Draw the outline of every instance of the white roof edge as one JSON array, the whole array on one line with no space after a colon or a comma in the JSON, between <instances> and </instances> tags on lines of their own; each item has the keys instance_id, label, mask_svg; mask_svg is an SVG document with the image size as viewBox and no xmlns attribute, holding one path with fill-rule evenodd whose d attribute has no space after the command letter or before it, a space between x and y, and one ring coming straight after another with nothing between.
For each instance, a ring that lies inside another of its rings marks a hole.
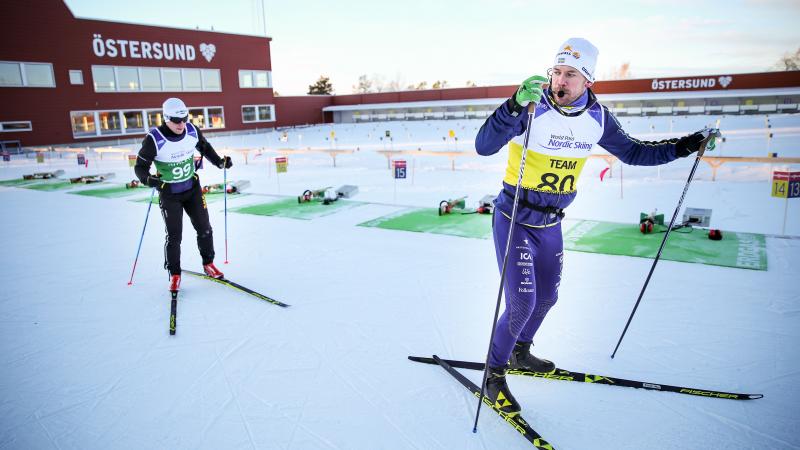
<instances>
[{"instance_id":1,"label":"white roof edge","mask_svg":"<svg viewBox=\"0 0 800 450\"><path fill-rule=\"evenodd\" d=\"M660 100L718 98L779 96L780 95L800 95L800 87L795 88L743 89L700 91L668 92L627 93L617 94L597 94L598 100L604 102L640 100ZM328 106L323 108L324 112L388 109L400 109L434 107L475 106L496 106L502 103L507 98L477 98L473 99L447 100L407 102L400 102Z\"/></svg>"}]
</instances>

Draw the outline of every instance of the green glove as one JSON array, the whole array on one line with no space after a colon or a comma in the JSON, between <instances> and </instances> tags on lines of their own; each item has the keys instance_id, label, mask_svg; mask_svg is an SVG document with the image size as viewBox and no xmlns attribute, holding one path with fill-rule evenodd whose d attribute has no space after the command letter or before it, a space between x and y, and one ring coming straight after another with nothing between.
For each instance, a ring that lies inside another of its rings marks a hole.
<instances>
[{"instance_id":1,"label":"green glove","mask_svg":"<svg viewBox=\"0 0 800 450\"><path fill-rule=\"evenodd\" d=\"M515 99L516 103L523 107L527 106L531 102L538 103L543 95L543 84L548 82L548 78L538 75L534 75L525 80L518 89L515 95Z\"/></svg>"}]
</instances>

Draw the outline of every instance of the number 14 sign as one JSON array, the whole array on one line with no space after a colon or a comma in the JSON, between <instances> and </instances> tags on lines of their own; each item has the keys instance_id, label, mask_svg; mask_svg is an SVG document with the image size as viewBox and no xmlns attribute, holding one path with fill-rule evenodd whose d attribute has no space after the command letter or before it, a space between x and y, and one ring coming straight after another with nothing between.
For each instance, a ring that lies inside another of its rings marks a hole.
<instances>
[{"instance_id":1,"label":"number 14 sign","mask_svg":"<svg viewBox=\"0 0 800 450\"><path fill-rule=\"evenodd\" d=\"M782 198L793 198L800 197L800 172L795 172L775 171L773 173L772 186L772 196Z\"/></svg>"}]
</instances>

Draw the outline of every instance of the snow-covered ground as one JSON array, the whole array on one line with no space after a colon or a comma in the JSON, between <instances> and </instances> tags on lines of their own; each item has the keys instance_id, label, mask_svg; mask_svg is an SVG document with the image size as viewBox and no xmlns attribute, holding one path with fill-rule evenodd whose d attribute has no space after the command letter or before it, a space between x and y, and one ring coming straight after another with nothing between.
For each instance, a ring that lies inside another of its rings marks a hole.
<instances>
[{"instance_id":1,"label":"snow-covered ground","mask_svg":"<svg viewBox=\"0 0 800 450\"><path fill-rule=\"evenodd\" d=\"M299 195L304 189L355 183L362 206L309 221L228 213L228 265L224 264L225 219L222 202L209 203L219 266L232 280L293 305L285 310L205 280L184 277L178 308L177 336L168 336L169 297L163 264L163 223L155 206L150 214L133 286L127 285L147 208L147 203L0 187L2 269L0 276L0 449L268 448L274 449L523 449L531 445L487 408L482 410L478 434L471 432L477 400L441 368L408 362L408 354L480 361L485 358L499 281L492 241L359 227L359 223L411 206L435 208L440 200L466 195L471 206L484 195L498 192L505 154L457 157L455 172L445 157L408 155L409 179L393 181L378 137L391 127L398 147L402 131L409 135L406 149L456 146L440 137L456 126L465 151L480 121L369 124L335 127L336 147L360 149L338 157L336 169L324 153L290 154L289 172L278 177L270 161L277 153L231 153L235 163L228 178L251 180L250 195L229 200L229 207ZM615 360L609 358L652 262L646 259L567 252L559 299L536 337L536 353L567 369L660 383L765 395L754 401L723 400L605 386L510 377L509 383L531 425L558 449L800 449L800 409L800 295L797 288L800 236L800 202L771 198L769 165L724 165L713 182L707 165L702 162L683 206L713 208L712 228L767 234L768 271L756 271L660 261L644 299ZM598 179L605 162L591 159L580 180L578 200L569 208L565 229L581 218L633 223L653 207L671 216L693 160L678 161L660 169L614 166L613 178ZM109 155L99 162L91 153L89 169L77 166L72 155L38 165L30 158L0 164L0 180L36 171L65 169L65 176L115 171L118 185L132 177L126 161ZM217 148L280 147L279 133L210 138ZM719 151L764 157L768 140L755 132L729 138ZM288 144L330 148L330 126L290 130ZM193 231L187 219L184 226L183 266L200 269ZM796 132L785 131L773 139L771 151L788 156L799 147ZM669 132L669 124L627 123L641 134ZM203 183L222 182L222 171L212 167L200 172ZM684 133L704 124L693 122L673 129ZM779 126L789 130L798 122L796 114ZM740 123L740 129L756 128L764 123ZM476 383L480 372L462 371Z\"/></svg>"}]
</instances>

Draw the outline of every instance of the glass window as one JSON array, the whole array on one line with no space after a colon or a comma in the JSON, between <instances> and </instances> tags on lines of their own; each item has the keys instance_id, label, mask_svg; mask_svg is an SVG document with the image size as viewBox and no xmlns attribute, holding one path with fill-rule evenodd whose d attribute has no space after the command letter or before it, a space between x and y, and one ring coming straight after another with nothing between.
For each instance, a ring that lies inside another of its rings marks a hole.
<instances>
[{"instance_id":1,"label":"glass window","mask_svg":"<svg viewBox=\"0 0 800 450\"><path fill-rule=\"evenodd\" d=\"M166 68L162 69L163 89L165 91L181 91L182 89L181 73L180 69L169 69Z\"/></svg>"},{"instance_id":2,"label":"glass window","mask_svg":"<svg viewBox=\"0 0 800 450\"><path fill-rule=\"evenodd\" d=\"M148 123L149 127L157 127L163 125L162 118L162 110L148 110L147 115Z\"/></svg>"},{"instance_id":3,"label":"glass window","mask_svg":"<svg viewBox=\"0 0 800 450\"><path fill-rule=\"evenodd\" d=\"M69 70L69 75L70 83L73 85L84 85L82 71L80 70Z\"/></svg>"},{"instance_id":4,"label":"glass window","mask_svg":"<svg viewBox=\"0 0 800 450\"><path fill-rule=\"evenodd\" d=\"M221 91L220 72L216 69L203 69L202 73L203 91Z\"/></svg>"},{"instance_id":5,"label":"glass window","mask_svg":"<svg viewBox=\"0 0 800 450\"><path fill-rule=\"evenodd\" d=\"M25 72L27 86L38 87L55 87L55 82L53 76L52 66L49 64L25 63L23 65Z\"/></svg>"},{"instance_id":6,"label":"glass window","mask_svg":"<svg viewBox=\"0 0 800 450\"><path fill-rule=\"evenodd\" d=\"M254 87L253 82L253 76L252 71L239 70L239 82L241 88L250 88Z\"/></svg>"},{"instance_id":7,"label":"glass window","mask_svg":"<svg viewBox=\"0 0 800 450\"><path fill-rule=\"evenodd\" d=\"M23 131L31 131L32 127L31 122L27 121L22 122L0 122L0 131L6 132Z\"/></svg>"},{"instance_id":8,"label":"glass window","mask_svg":"<svg viewBox=\"0 0 800 450\"><path fill-rule=\"evenodd\" d=\"M189 121L194 125L199 128L205 128L204 121L205 117L203 108L193 108L189 110Z\"/></svg>"},{"instance_id":9,"label":"glass window","mask_svg":"<svg viewBox=\"0 0 800 450\"><path fill-rule=\"evenodd\" d=\"M202 89L201 76L200 69L182 69L183 76L184 90L187 91L199 91Z\"/></svg>"},{"instance_id":10,"label":"glass window","mask_svg":"<svg viewBox=\"0 0 800 450\"><path fill-rule=\"evenodd\" d=\"M107 135L122 134L122 123L120 119L120 115L118 111L100 111L98 113L100 133L102 135Z\"/></svg>"},{"instance_id":11,"label":"glass window","mask_svg":"<svg viewBox=\"0 0 800 450\"><path fill-rule=\"evenodd\" d=\"M242 112L243 122L253 122L257 120L256 115L256 107L254 106L243 106L242 108Z\"/></svg>"},{"instance_id":12,"label":"glass window","mask_svg":"<svg viewBox=\"0 0 800 450\"><path fill-rule=\"evenodd\" d=\"M135 67L116 67L117 75L117 79L120 92L124 92L139 91L139 80L138 69Z\"/></svg>"},{"instance_id":13,"label":"glass window","mask_svg":"<svg viewBox=\"0 0 800 450\"><path fill-rule=\"evenodd\" d=\"M261 121L268 121L272 120L271 108L269 106L265 105L264 106L260 106L258 109L258 120Z\"/></svg>"},{"instance_id":14,"label":"glass window","mask_svg":"<svg viewBox=\"0 0 800 450\"><path fill-rule=\"evenodd\" d=\"M208 120L208 128L224 128L224 113L223 108L219 107L215 107L211 108L207 108Z\"/></svg>"},{"instance_id":15,"label":"glass window","mask_svg":"<svg viewBox=\"0 0 800 450\"><path fill-rule=\"evenodd\" d=\"M20 67L19 63L0 62L0 86L23 86Z\"/></svg>"},{"instance_id":16,"label":"glass window","mask_svg":"<svg viewBox=\"0 0 800 450\"><path fill-rule=\"evenodd\" d=\"M71 117L73 136L75 137L92 136L96 135L94 112L72 112Z\"/></svg>"},{"instance_id":17,"label":"glass window","mask_svg":"<svg viewBox=\"0 0 800 450\"><path fill-rule=\"evenodd\" d=\"M265 88L268 87L267 72L263 71L259 71L255 72L255 87L261 88Z\"/></svg>"},{"instance_id":18,"label":"glass window","mask_svg":"<svg viewBox=\"0 0 800 450\"><path fill-rule=\"evenodd\" d=\"M138 132L143 133L145 130L145 125L143 116L142 111L124 111L123 114L124 127L127 133L136 133Z\"/></svg>"},{"instance_id":19,"label":"glass window","mask_svg":"<svg viewBox=\"0 0 800 450\"><path fill-rule=\"evenodd\" d=\"M95 92L111 92L116 90L116 85L113 67L103 66L92 66L92 74Z\"/></svg>"},{"instance_id":20,"label":"glass window","mask_svg":"<svg viewBox=\"0 0 800 450\"><path fill-rule=\"evenodd\" d=\"M159 68L147 68L143 67L139 69L141 88L144 91L161 91L161 77Z\"/></svg>"}]
</instances>

